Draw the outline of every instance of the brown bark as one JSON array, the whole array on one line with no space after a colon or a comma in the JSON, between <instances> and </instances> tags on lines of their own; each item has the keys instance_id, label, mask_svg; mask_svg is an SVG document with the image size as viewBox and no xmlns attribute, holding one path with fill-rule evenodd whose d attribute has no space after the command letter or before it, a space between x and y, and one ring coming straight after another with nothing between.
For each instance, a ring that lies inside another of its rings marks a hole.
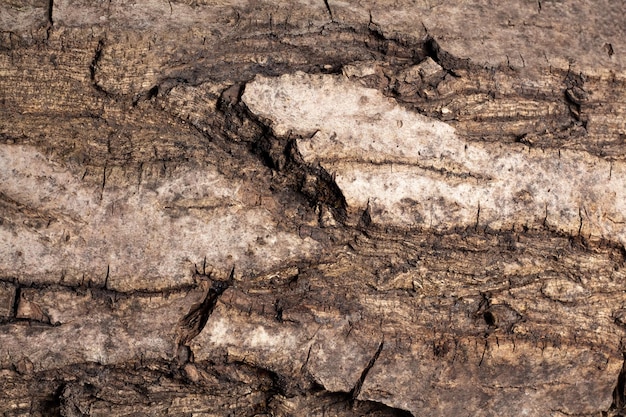
<instances>
[{"instance_id":1,"label":"brown bark","mask_svg":"<svg viewBox=\"0 0 626 417\"><path fill-rule=\"evenodd\" d=\"M503 5L486 2L306 2L282 5L273 2L131 1L9 1L0 5L0 411L5 415L325 415L506 416L621 415L625 403L623 338L626 319L624 186L626 65L623 53L625 18L615 2L525 2ZM405 119L386 123L396 113Z\"/></svg>"}]
</instances>

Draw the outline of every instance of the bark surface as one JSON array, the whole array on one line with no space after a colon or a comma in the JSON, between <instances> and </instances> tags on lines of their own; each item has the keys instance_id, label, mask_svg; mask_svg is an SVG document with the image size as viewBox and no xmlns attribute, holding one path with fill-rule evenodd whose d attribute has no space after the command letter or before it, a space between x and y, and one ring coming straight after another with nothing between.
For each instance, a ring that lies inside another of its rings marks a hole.
<instances>
[{"instance_id":1,"label":"bark surface","mask_svg":"<svg viewBox=\"0 0 626 417\"><path fill-rule=\"evenodd\" d=\"M525 1L507 4L479 1L274 2L15 0L0 3L0 413L7 416L29 415L444 416L618 416L625 406L626 254L626 23L622 4L609 1Z\"/></svg>"}]
</instances>

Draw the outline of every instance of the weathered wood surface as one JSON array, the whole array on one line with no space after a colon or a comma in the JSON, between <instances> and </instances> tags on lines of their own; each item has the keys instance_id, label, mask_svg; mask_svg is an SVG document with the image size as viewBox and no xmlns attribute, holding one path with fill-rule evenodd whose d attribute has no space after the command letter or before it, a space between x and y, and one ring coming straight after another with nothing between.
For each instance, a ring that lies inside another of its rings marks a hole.
<instances>
[{"instance_id":1,"label":"weathered wood surface","mask_svg":"<svg viewBox=\"0 0 626 417\"><path fill-rule=\"evenodd\" d=\"M260 2L31 0L0 3L0 411L5 415L215 415L616 416L625 404L624 333L626 322L626 76L624 3L604 1L444 2Z\"/></svg>"}]
</instances>

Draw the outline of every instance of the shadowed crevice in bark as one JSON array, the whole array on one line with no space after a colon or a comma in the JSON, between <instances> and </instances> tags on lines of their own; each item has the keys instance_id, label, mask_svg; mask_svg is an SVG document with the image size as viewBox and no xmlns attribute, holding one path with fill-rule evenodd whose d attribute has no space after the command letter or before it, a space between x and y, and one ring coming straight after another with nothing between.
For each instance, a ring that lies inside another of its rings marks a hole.
<instances>
[{"instance_id":1,"label":"shadowed crevice in bark","mask_svg":"<svg viewBox=\"0 0 626 417\"><path fill-rule=\"evenodd\" d=\"M90 79L93 87L99 92L107 95L109 94L99 83L97 79L98 66L102 58L103 50L105 46L105 39L100 39L97 44L96 48L94 52L93 57L89 66Z\"/></svg>"},{"instance_id":2,"label":"shadowed crevice in bark","mask_svg":"<svg viewBox=\"0 0 626 417\"><path fill-rule=\"evenodd\" d=\"M324 4L328 12L329 16L331 20L332 22L333 20L333 14L330 6L328 0L324 0Z\"/></svg>"},{"instance_id":3,"label":"shadowed crevice in bark","mask_svg":"<svg viewBox=\"0 0 626 417\"><path fill-rule=\"evenodd\" d=\"M53 29L54 25L53 14L54 4L54 0L48 0L46 17L47 19L46 36L46 40L49 40L51 32Z\"/></svg>"},{"instance_id":4,"label":"shadowed crevice in bark","mask_svg":"<svg viewBox=\"0 0 626 417\"><path fill-rule=\"evenodd\" d=\"M42 404L46 411L48 416L53 417L69 416L71 414L67 412L66 405L64 399L64 392L66 385L62 383L52 394L42 401Z\"/></svg>"},{"instance_id":5,"label":"shadowed crevice in bark","mask_svg":"<svg viewBox=\"0 0 626 417\"><path fill-rule=\"evenodd\" d=\"M377 401L359 400L354 399L349 393L327 391L321 386L315 385L306 392L288 395L275 389L271 391L267 401L267 407L265 411L278 417L282 417L311 414L316 415L321 414L341 416L386 417L410 417L414 416L408 411L392 407Z\"/></svg>"},{"instance_id":6,"label":"shadowed crevice in bark","mask_svg":"<svg viewBox=\"0 0 626 417\"><path fill-rule=\"evenodd\" d=\"M611 406L611 410L615 412L614 416L623 416L626 411L626 353L624 353L624 363L620 372L618 378L613 394L613 402Z\"/></svg>"},{"instance_id":7,"label":"shadowed crevice in bark","mask_svg":"<svg viewBox=\"0 0 626 417\"><path fill-rule=\"evenodd\" d=\"M376 351L366 366L363 370L359 379L353 388L350 393L350 398L354 399L358 398L364 382L368 374L376 362L380 355L384 347L384 340L380 342L380 343Z\"/></svg>"},{"instance_id":8,"label":"shadowed crevice in bark","mask_svg":"<svg viewBox=\"0 0 626 417\"><path fill-rule=\"evenodd\" d=\"M307 164L299 153L296 142L297 136L283 137L276 137L272 132L271 128L257 116L250 112L240 99L246 87L233 86L237 88L227 89L222 95L219 102L227 120L235 118L247 119L256 123L261 132L256 141L250 145L251 152L258 155L265 165L276 171L279 176L277 183L288 185L308 199L309 203L313 207L320 204L328 206L332 210L335 219L343 222L346 218L346 200L334 179L321 165Z\"/></svg>"},{"instance_id":9,"label":"shadowed crevice in bark","mask_svg":"<svg viewBox=\"0 0 626 417\"><path fill-rule=\"evenodd\" d=\"M454 56L442 48L434 37L429 35L424 43L424 49L428 57L430 57L451 75L456 76L455 69L463 69L468 70L472 67L469 59L461 59Z\"/></svg>"},{"instance_id":10,"label":"shadowed crevice in bark","mask_svg":"<svg viewBox=\"0 0 626 417\"><path fill-rule=\"evenodd\" d=\"M190 311L181 321L181 334L180 345L188 346L190 341L198 335L205 326L219 298L232 284L234 268L228 281L222 281L216 280L212 281L203 302L198 305L192 306Z\"/></svg>"},{"instance_id":11,"label":"shadowed crevice in bark","mask_svg":"<svg viewBox=\"0 0 626 417\"><path fill-rule=\"evenodd\" d=\"M21 287L16 285L15 289L13 301L9 318L11 319L14 318L17 313L19 304L20 303L21 293Z\"/></svg>"}]
</instances>

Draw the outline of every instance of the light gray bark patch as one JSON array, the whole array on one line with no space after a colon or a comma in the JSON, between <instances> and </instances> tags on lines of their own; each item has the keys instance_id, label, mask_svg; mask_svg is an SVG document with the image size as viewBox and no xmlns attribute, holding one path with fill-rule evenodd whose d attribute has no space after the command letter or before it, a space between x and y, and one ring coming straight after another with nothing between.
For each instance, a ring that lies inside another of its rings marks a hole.
<instances>
[{"instance_id":1,"label":"light gray bark patch","mask_svg":"<svg viewBox=\"0 0 626 417\"><path fill-rule=\"evenodd\" d=\"M362 213L365 209L374 223L445 231L458 227L488 228L498 230L519 227L548 227L573 235L593 236L622 243L626 242L626 180L626 165L619 161L611 162L584 152L563 150L553 151L533 150L521 144L472 143L458 135L453 127L444 122L409 111L376 90L364 87L342 76L297 73L274 78L259 76L247 86L242 99L252 112L267 120L276 136L300 135L296 145L305 162L320 165L330 173L343 194L352 213Z\"/></svg>"},{"instance_id":2,"label":"light gray bark patch","mask_svg":"<svg viewBox=\"0 0 626 417\"><path fill-rule=\"evenodd\" d=\"M262 272L274 266L315 252L320 247L314 240L278 230L277 222L268 210L257 205L244 181L229 179L210 166L200 170L182 166L175 169L171 176L155 179L153 187L137 187L132 184L122 187L91 189L78 176L63 165L48 158L32 147L16 145L0 145L0 193L28 209L19 211L14 222L0 224L0 275L14 274L22 282L59 282L68 285L82 285L89 282L118 291L148 290L153 291L193 284L194 265L208 260L212 268L227 272L234 266L241 270ZM50 214L49 223L44 228L29 227L23 213L29 211ZM261 238L265 245L257 244Z\"/></svg>"}]
</instances>

